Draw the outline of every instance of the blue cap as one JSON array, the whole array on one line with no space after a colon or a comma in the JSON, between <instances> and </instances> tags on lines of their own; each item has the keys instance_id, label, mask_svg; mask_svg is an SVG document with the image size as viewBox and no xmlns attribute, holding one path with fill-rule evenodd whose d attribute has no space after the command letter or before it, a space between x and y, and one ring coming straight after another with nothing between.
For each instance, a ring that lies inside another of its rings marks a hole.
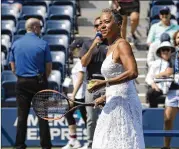
<instances>
[{"instance_id":1,"label":"blue cap","mask_svg":"<svg viewBox=\"0 0 179 149\"><path fill-rule=\"evenodd\" d=\"M162 12L166 12L170 13L170 8L167 6L162 7L160 10L160 14Z\"/></svg>"},{"instance_id":2,"label":"blue cap","mask_svg":"<svg viewBox=\"0 0 179 149\"><path fill-rule=\"evenodd\" d=\"M171 39L168 33L163 33L160 37L160 42L169 41L170 43L170 39Z\"/></svg>"}]
</instances>

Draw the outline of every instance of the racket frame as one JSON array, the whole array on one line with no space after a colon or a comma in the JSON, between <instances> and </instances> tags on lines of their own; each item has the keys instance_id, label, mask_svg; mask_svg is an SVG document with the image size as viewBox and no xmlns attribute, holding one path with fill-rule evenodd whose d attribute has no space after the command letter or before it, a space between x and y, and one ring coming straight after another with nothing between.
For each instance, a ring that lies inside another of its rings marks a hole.
<instances>
[{"instance_id":1,"label":"racket frame","mask_svg":"<svg viewBox=\"0 0 179 149\"><path fill-rule=\"evenodd\" d=\"M81 102L77 101L71 99L65 95L55 90L47 89L43 90L42 90L36 93L34 96L32 100L32 105L34 110L36 114L36 115L45 120L58 120L62 118L68 113L80 107L85 106L91 106L93 107L95 105L94 102L86 103ZM64 98L66 100L67 100L69 108L68 111L67 111L59 117L54 118L44 117L39 116L36 111L34 106L33 101L35 100L34 98L37 94L42 93L44 92L52 92L58 94ZM78 105L74 107L70 107L70 102L72 102L78 104Z\"/></svg>"}]
</instances>

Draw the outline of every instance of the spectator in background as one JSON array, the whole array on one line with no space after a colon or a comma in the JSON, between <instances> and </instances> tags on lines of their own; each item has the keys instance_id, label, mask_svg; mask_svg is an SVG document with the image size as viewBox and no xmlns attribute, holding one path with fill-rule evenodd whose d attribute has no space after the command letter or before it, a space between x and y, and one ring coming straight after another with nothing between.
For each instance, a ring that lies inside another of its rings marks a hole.
<instances>
[{"instance_id":1,"label":"spectator in background","mask_svg":"<svg viewBox=\"0 0 179 149\"><path fill-rule=\"evenodd\" d=\"M20 11L22 10L23 0L1 0L2 6L7 5L11 5L15 7Z\"/></svg>"},{"instance_id":2,"label":"spectator in background","mask_svg":"<svg viewBox=\"0 0 179 149\"><path fill-rule=\"evenodd\" d=\"M139 15L140 9L140 4L139 0L112 0L112 8L117 10L121 14L123 18L122 31L122 36L125 40L126 39L127 29L127 22L128 16L130 16L130 20L131 22L130 21L131 27L130 36L131 42L133 42L137 39L135 35L135 32L139 23L139 19L140 13Z\"/></svg>"},{"instance_id":3,"label":"spectator in background","mask_svg":"<svg viewBox=\"0 0 179 149\"><path fill-rule=\"evenodd\" d=\"M107 41L102 39L98 36L97 35L94 39L88 40L83 43L82 49L80 53L82 66L85 67L87 67L87 81L89 81L92 79L94 79L93 75L96 74L101 74L101 67L103 62L106 57L107 49ZM93 107L86 107L87 115L87 145L82 147L84 149L91 149L92 145L93 138L94 132L95 129L98 116L101 110L98 108L94 109ZM85 100L87 102L93 102L95 98L98 98L95 96L87 90L86 89ZM99 25L100 27L100 17L97 17L94 22L94 28L95 32L99 32L100 30ZM96 45L96 43L97 42L100 44ZM99 33L96 34L99 35Z\"/></svg>"},{"instance_id":4,"label":"spectator in background","mask_svg":"<svg viewBox=\"0 0 179 149\"><path fill-rule=\"evenodd\" d=\"M149 32L147 39L147 43L149 46L153 43L157 41L159 41L161 36L164 32L169 34L172 39L174 33L178 30L179 30L179 25L174 24L170 21L171 15L169 7L165 6L160 10L159 18L160 16L160 22L153 24L150 29Z\"/></svg>"},{"instance_id":5,"label":"spectator in background","mask_svg":"<svg viewBox=\"0 0 179 149\"><path fill-rule=\"evenodd\" d=\"M72 69L72 72L73 90L71 99L77 101L81 102L85 102L86 81L86 67L83 67L81 63L81 56L80 58L79 55L79 48L75 48L77 49L73 50L73 56L78 58L79 56L78 60ZM76 124L75 119L73 116L74 113L76 109L66 115L67 121L68 121L69 133L69 141L67 145L61 148L64 149L75 149L81 147L81 145L79 141L77 139L76 128ZM83 120L84 120L86 126L86 109L85 107L81 107L79 109ZM82 41L80 40L76 40L73 44L74 47L79 47L78 42ZM71 106L77 106L77 104L71 102Z\"/></svg>"},{"instance_id":6,"label":"spectator in background","mask_svg":"<svg viewBox=\"0 0 179 149\"><path fill-rule=\"evenodd\" d=\"M52 65L52 61L49 47L46 41L39 38L41 31L41 27L40 20L33 18L29 18L26 22L25 26L27 33L22 37L14 42L11 48L10 59L10 63L12 71L17 77L16 93L17 107L17 112L18 118L16 139L15 143L16 149L25 149L26 147L25 141L26 137L27 129L27 120L33 96L39 91L47 88L48 84L47 79L51 73ZM40 143L43 149L51 149L51 141L49 128L48 121L42 119L38 117L39 122L40 134Z\"/></svg>"},{"instance_id":7,"label":"spectator in background","mask_svg":"<svg viewBox=\"0 0 179 149\"><path fill-rule=\"evenodd\" d=\"M164 71L168 68L169 64L169 60L171 56L171 53L175 51L175 49L169 41L165 41L161 43L159 48L157 49L156 54L159 58L160 59L155 60L152 64L150 68L145 81L149 86L147 93L147 100L149 103L151 108L154 108L158 107L158 102L157 98L162 95L163 95L163 84L161 83L155 83L154 81L155 75L159 74L159 73Z\"/></svg>"},{"instance_id":8,"label":"spectator in background","mask_svg":"<svg viewBox=\"0 0 179 149\"><path fill-rule=\"evenodd\" d=\"M173 38L175 47L176 47L176 51L171 57L169 68L165 71L157 75L156 77L160 78L161 77L168 77L172 75L174 76L174 81L171 85L165 101L165 112L164 114L165 130L172 130L173 128L173 123L177 114L178 111L179 113L179 30L174 34ZM164 146L166 146L161 149L170 149L170 147L171 137L165 137Z\"/></svg>"},{"instance_id":9,"label":"spectator in background","mask_svg":"<svg viewBox=\"0 0 179 149\"><path fill-rule=\"evenodd\" d=\"M169 35L167 34L169 33L163 33L160 38L160 41L155 42L152 44L151 45L148 52L147 59L147 64L149 68L150 68L150 67L154 61L158 59L159 58L156 54L156 51L160 45L160 43L161 43L165 41L169 41L169 43L171 39Z\"/></svg>"},{"instance_id":10,"label":"spectator in background","mask_svg":"<svg viewBox=\"0 0 179 149\"><path fill-rule=\"evenodd\" d=\"M74 55L78 55L79 53L79 48L81 48L83 43L83 39L75 39L69 47L69 53L70 63L73 64L73 61Z\"/></svg>"}]
</instances>

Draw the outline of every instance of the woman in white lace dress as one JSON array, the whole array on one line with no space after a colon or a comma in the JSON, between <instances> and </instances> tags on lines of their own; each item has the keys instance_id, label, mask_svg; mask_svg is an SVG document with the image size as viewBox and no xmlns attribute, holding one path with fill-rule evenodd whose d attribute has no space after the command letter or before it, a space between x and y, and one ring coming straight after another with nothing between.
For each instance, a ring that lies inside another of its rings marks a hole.
<instances>
[{"instance_id":1,"label":"woman in white lace dress","mask_svg":"<svg viewBox=\"0 0 179 149\"><path fill-rule=\"evenodd\" d=\"M137 67L135 59L130 45L125 40L121 38L120 33L121 26L122 22L122 17L118 14L109 9L103 9L101 16L101 21L100 25L102 34L104 38L107 38L109 44L108 51L106 58L103 63L101 71L105 78L105 80L95 80L94 85L88 90L91 92L99 89L106 86L106 95L99 98L95 100L95 104L98 105L106 100L106 103L99 117L95 131L93 142L92 149L145 149L143 134L142 121L142 109L136 90L133 79L135 79L138 75Z\"/></svg>"}]
</instances>

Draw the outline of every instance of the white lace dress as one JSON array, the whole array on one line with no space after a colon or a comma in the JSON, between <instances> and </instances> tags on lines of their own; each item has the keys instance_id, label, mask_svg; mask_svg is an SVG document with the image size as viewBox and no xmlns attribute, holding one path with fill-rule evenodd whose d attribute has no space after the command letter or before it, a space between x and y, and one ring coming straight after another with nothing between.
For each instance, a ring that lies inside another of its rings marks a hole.
<instances>
[{"instance_id":1,"label":"white lace dress","mask_svg":"<svg viewBox=\"0 0 179 149\"><path fill-rule=\"evenodd\" d=\"M142 121L142 109L141 104L138 97L135 86L133 81L123 83L106 87L106 104L103 109L99 117L95 131L93 142L92 149L145 149L143 134ZM102 73L106 79L115 77L124 71L123 66L120 64L114 63L112 57L112 53L107 56L103 63L101 70Z\"/></svg>"}]
</instances>

